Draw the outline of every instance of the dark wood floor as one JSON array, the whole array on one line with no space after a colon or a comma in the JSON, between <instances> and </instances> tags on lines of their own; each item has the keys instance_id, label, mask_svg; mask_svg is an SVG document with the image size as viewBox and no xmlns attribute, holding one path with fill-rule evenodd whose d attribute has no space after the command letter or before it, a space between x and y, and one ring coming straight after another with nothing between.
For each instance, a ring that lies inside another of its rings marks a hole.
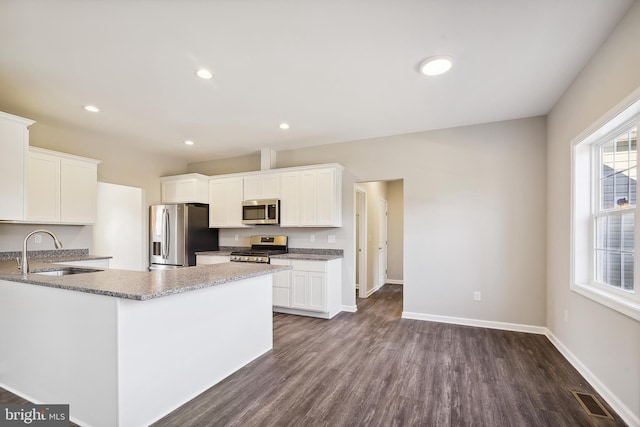
<instances>
[{"instance_id":1,"label":"dark wood floor","mask_svg":"<svg viewBox=\"0 0 640 427\"><path fill-rule=\"evenodd\" d=\"M342 313L330 321L282 314L274 314L274 349L162 419L155 426L444 426L625 426L618 416L607 406L616 420L607 420L586 415L570 391L596 393L544 336L402 319L402 285L386 285L367 300L358 300L358 313ZM0 402L9 402L12 395L0 389Z\"/></svg>"}]
</instances>

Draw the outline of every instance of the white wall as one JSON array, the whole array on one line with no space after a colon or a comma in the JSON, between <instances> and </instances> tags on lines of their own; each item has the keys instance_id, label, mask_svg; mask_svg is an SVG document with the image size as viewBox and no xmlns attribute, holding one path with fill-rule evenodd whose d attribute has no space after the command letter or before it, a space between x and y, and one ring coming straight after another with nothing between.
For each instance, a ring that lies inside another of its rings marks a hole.
<instances>
[{"instance_id":1,"label":"white wall","mask_svg":"<svg viewBox=\"0 0 640 427\"><path fill-rule=\"evenodd\" d=\"M546 118L533 118L336 144L326 146L278 152L278 168L318 163L339 162L353 174L356 182L404 179L404 311L408 312L541 326L545 324L546 170ZM345 266L355 265L353 254L355 232L352 221L344 225L341 236L351 240L348 251L345 246ZM351 210L344 215L353 217L353 190L344 193L343 204ZM472 299L474 290L482 291L483 301L476 302ZM354 286L356 276L349 276L345 286Z\"/></svg>"},{"instance_id":2,"label":"white wall","mask_svg":"<svg viewBox=\"0 0 640 427\"><path fill-rule=\"evenodd\" d=\"M636 2L611 35L555 105L548 117L548 240L547 253L548 273L547 326L556 337L609 393L608 399L615 398L627 410L627 422L634 417L636 425L640 425L640 322L613 311L570 290L570 141L640 86L640 2ZM568 310L568 322L564 321L564 310Z\"/></svg>"}]
</instances>

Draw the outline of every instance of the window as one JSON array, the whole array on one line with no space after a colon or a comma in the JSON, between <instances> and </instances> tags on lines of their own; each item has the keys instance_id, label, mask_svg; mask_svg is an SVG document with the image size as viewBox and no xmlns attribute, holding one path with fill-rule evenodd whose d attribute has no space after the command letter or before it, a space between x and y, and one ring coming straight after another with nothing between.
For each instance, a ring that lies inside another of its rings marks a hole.
<instances>
[{"instance_id":1,"label":"window","mask_svg":"<svg viewBox=\"0 0 640 427\"><path fill-rule=\"evenodd\" d=\"M634 251L637 166L637 156L636 143L637 127L623 130L615 137L593 146L593 156L596 160L597 165L595 169L596 175L593 188L595 202L592 216L594 259L593 281L627 291L634 291Z\"/></svg>"},{"instance_id":2,"label":"window","mask_svg":"<svg viewBox=\"0 0 640 427\"><path fill-rule=\"evenodd\" d=\"M640 99L583 137L574 142L573 156L572 211L572 274L571 289L596 301L640 321L640 288L635 282L640 273L640 262L635 261L635 241L640 241L637 234L640 230L640 218L636 215L638 164L637 137Z\"/></svg>"}]
</instances>

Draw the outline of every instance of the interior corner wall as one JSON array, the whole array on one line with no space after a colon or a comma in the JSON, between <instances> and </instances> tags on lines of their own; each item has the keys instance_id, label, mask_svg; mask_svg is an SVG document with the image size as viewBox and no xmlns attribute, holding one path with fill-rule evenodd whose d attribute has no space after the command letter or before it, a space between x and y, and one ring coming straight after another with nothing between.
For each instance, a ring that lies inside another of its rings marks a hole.
<instances>
[{"instance_id":1,"label":"interior corner wall","mask_svg":"<svg viewBox=\"0 0 640 427\"><path fill-rule=\"evenodd\" d=\"M339 162L354 176L354 182L403 180L404 200L404 312L540 326L544 326L546 315L546 117L523 119L335 144L278 152L278 168L312 164ZM348 239L356 238L352 218L340 233ZM352 217L354 198L352 189L343 199L343 205L348 205ZM482 291L482 301L473 301L474 291ZM344 260L345 267L355 266L355 258Z\"/></svg>"},{"instance_id":2,"label":"interior corner wall","mask_svg":"<svg viewBox=\"0 0 640 427\"><path fill-rule=\"evenodd\" d=\"M571 141L588 128L640 86L640 3L637 0L609 37L559 100L548 116L548 243L547 248L548 280L547 299L547 328L575 357L610 394L605 398L617 400L617 412L626 412L626 421L640 425L640 322L608 308L570 290Z\"/></svg>"}]
</instances>

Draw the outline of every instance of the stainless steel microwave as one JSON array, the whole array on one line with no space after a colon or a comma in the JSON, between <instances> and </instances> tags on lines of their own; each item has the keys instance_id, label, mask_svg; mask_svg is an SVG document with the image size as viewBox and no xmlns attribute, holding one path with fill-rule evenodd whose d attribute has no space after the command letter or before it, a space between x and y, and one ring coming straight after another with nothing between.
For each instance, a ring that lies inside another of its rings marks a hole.
<instances>
[{"instance_id":1,"label":"stainless steel microwave","mask_svg":"<svg viewBox=\"0 0 640 427\"><path fill-rule=\"evenodd\" d=\"M280 224L280 200L276 199L269 199L267 200L250 200L242 202L242 223L245 224L257 225L264 224Z\"/></svg>"}]
</instances>

